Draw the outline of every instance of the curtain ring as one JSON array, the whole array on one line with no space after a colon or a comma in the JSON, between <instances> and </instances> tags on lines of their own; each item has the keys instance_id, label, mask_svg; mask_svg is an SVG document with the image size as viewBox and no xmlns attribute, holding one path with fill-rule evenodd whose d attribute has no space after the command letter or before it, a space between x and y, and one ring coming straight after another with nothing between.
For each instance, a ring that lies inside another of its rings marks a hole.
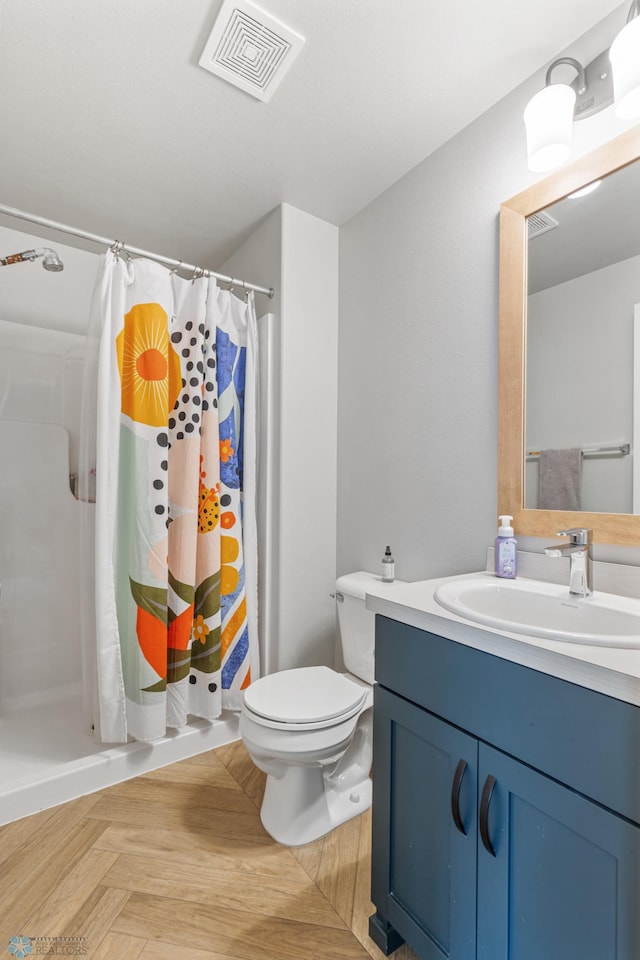
<instances>
[{"instance_id":1,"label":"curtain ring","mask_svg":"<svg viewBox=\"0 0 640 960\"><path fill-rule=\"evenodd\" d=\"M196 266L194 269L193 274L191 278L191 282L193 282L197 279L201 278L204 274L203 268Z\"/></svg>"},{"instance_id":2,"label":"curtain ring","mask_svg":"<svg viewBox=\"0 0 640 960\"><path fill-rule=\"evenodd\" d=\"M132 259L132 258L124 243L116 240L110 248L116 259L124 259L129 263Z\"/></svg>"},{"instance_id":3,"label":"curtain ring","mask_svg":"<svg viewBox=\"0 0 640 960\"><path fill-rule=\"evenodd\" d=\"M177 266L176 266L170 271L170 275L176 275L178 270L181 269L183 262L184 261L180 260Z\"/></svg>"},{"instance_id":4,"label":"curtain ring","mask_svg":"<svg viewBox=\"0 0 640 960\"><path fill-rule=\"evenodd\" d=\"M244 281L242 281L243 295L244 302L246 303L248 302L249 290L248 290Z\"/></svg>"}]
</instances>

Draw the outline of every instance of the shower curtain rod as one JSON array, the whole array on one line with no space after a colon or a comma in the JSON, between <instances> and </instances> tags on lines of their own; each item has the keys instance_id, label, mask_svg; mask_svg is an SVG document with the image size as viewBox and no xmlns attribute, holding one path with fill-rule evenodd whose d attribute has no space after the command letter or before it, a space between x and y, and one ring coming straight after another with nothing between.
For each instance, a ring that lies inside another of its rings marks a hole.
<instances>
[{"instance_id":1,"label":"shower curtain rod","mask_svg":"<svg viewBox=\"0 0 640 960\"><path fill-rule=\"evenodd\" d=\"M113 240L17 209L0 204L0 213L56 230L109 247L119 246L127 252L139 256L143 256L170 266L195 271L201 271L203 275L214 277L228 284L258 293L264 294L270 298L274 297L274 289L260 286L240 280L191 264L144 250L119 241Z\"/></svg>"}]
</instances>

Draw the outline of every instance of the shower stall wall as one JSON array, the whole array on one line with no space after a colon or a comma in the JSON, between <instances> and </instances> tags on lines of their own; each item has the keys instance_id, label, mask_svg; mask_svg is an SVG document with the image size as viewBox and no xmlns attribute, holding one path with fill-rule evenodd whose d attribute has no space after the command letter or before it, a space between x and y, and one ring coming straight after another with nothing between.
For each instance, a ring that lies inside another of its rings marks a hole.
<instances>
[{"instance_id":1,"label":"shower stall wall","mask_svg":"<svg viewBox=\"0 0 640 960\"><path fill-rule=\"evenodd\" d=\"M141 773L237 739L237 716L229 712L216 722L196 721L158 741L109 746L93 739L89 670L82 640L83 592L93 590L84 573L82 555L93 547L80 536L91 537L93 505L74 498L69 477L77 472L82 377L89 298L96 269L97 256L56 243L66 271L50 274L26 263L2 272L0 308L0 533L0 825ZM0 227L1 250L43 247L43 240Z\"/></svg>"}]
</instances>

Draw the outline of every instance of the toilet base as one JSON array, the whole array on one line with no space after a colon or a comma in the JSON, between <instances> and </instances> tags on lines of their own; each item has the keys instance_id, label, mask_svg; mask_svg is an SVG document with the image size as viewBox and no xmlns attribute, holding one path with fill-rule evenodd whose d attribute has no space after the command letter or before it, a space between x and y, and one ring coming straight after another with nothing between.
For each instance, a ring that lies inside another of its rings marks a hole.
<instances>
[{"instance_id":1,"label":"toilet base","mask_svg":"<svg viewBox=\"0 0 640 960\"><path fill-rule=\"evenodd\" d=\"M371 806L372 785L369 777L343 791L326 782L320 766L310 767L290 766L279 779L269 774L266 783L264 797L260 813L262 823L269 834L279 843L289 846L299 846L320 838L341 824L367 810Z\"/></svg>"}]
</instances>

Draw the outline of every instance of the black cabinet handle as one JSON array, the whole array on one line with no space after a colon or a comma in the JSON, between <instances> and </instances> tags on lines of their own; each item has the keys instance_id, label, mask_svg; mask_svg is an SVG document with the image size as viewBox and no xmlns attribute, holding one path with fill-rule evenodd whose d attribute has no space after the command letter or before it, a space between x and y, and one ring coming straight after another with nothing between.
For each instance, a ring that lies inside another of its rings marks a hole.
<instances>
[{"instance_id":1,"label":"black cabinet handle","mask_svg":"<svg viewBox=\"0 0 640 960\"><path fill-rule=\"evenodd\" d=\"M464 759L460 759L457 765L452 784L451 795L451 812L454 823L459 832L465 836L468 834L465 829L460 815L459 802L459 797L462 783L468 764Z\"/></svg>"},{"instance_id":2,"label":"black cabinet handle","mask_svg":"<svg viewBox=\"0 0 640 960\"><path fill-rule=\"evenodd\" d=\"M494 789L497 782L495 776L489 775L486 779L483 789L481 799L479 819L479 826L482 843L489 854L495 857L496 853L494 849L489 836L488 823L489 809Z\"/></svg>"}]
</instances>

